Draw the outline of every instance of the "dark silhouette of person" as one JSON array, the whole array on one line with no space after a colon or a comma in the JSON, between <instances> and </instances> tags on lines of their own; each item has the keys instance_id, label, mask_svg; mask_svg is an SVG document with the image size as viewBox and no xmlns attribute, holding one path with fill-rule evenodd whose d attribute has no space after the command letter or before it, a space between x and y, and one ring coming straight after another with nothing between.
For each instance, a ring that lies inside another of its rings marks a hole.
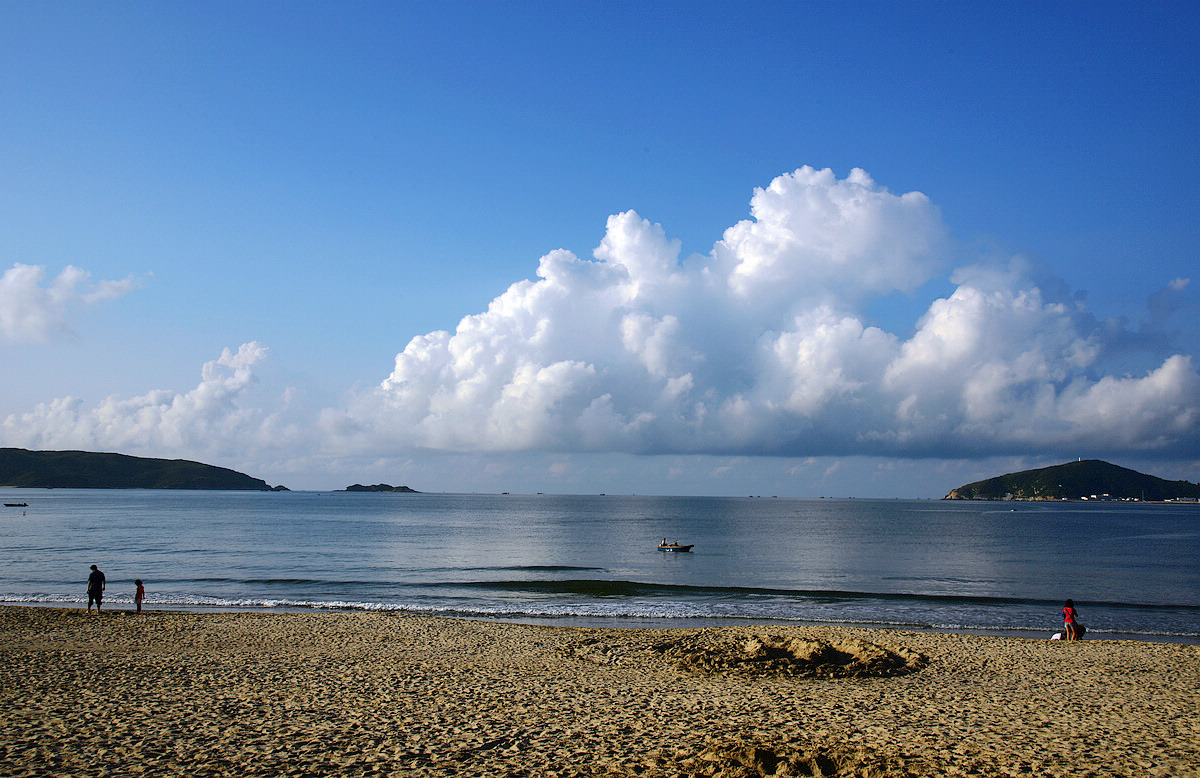
<instances>
[{"instance_id":1,"label":"dark silhouette of person","mask_svg":"<svg viewBox=\"0 0 1200 778\"><path fill-rule=\"evenodd\" d=\"M88 598L88 611L90 612L93 601L95 603L97 612L99 613L106 582L104 575L94 563L91 567L91 572L88 578L87 588Z\"/></svg>"}]
</instances>

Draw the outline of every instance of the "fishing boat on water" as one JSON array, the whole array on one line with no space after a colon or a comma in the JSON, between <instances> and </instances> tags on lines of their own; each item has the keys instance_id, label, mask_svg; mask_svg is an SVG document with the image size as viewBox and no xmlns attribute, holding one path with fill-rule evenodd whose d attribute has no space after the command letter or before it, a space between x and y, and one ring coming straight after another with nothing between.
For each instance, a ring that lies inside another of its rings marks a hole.
<instances>
[{"instance_id":1,"label":"fishing boat on water","mask_svg":"<svg viewBox=\"0 0 1200 778\"><path fill-rule=\"evenodd\" d=\"M665 538L657 547L659 551L680 552L690 552L694 545L695 544L682 545L677 542L669 543L668 544Z\"/></svg>"}]
</instances>

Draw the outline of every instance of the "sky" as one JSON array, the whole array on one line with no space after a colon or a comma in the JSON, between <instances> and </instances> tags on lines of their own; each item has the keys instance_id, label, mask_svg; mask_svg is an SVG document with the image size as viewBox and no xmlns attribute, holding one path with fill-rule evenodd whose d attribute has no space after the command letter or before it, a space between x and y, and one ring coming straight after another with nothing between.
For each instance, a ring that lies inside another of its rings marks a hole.
<instances>
[{"instance_id":1,"label":"sky","mask_svg":"<svg viewBox=\"0 0 1200 778\"><path fill-rule=\"evenodd\" d=\"M0 3L0 446L101 451L212 462L299 490L383 482L428 491L937 498L970 480L1095 457L1167 478L1200 481L1200 7L1190 3L372 2Z\"/></svg>"}]
</instances>

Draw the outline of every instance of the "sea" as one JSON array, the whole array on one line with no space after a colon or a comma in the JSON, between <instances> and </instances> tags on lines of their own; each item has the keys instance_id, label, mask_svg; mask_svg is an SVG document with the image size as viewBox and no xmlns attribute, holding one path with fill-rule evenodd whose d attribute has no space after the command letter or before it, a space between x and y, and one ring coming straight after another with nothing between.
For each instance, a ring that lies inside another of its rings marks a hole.
<instances>
[{"instance_id":1,"label":"sea","mask_svg":"<svg viewBox=\"0 0 1200 778\"><path fill-rule=\"evenodd\" d=\"M538 495L4 489L3 502L27 505L0 509L0 604L84 607L90 564L107 574L106 609L130 610L137 578L145 581L147 609L207 611L385 611L546 624L635 628L748 624L827 624L1048 638L1060 629L1063 600L1073 598L1089 637L1200 643L1200 506L1191 504L974 502L928 500L798 499L605 495ZM664 539L694 546L686 553L657 550Z\"/></svg>"}]
</instances>

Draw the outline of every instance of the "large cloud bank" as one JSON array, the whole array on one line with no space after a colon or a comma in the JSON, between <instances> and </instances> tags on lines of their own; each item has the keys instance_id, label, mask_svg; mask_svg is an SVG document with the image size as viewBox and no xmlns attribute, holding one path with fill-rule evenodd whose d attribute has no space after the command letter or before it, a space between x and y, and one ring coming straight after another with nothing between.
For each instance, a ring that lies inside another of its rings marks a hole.
<instances>
[{"instance_id":1,"label":"large cloud bank","mask_svg":"<svg viewBox=\"0 0 1200 778\"><path fill-rule=\"evenodd\" d=\"M54 401L0 422L4 443L39 448L83 448L273 463L280 471L297 458L401 457L413 452L595 452L801 456L869 455L955 458L1011 454L1195 456L1200 432L1200 376L1190 354L1123 322L1099 321L1069 287L1021 257L989 264L961 260L936 208L921 193L892 194L859 169L840 180L831 171L801 168L754 192L751 218L730 227L709 254L686 258L661 227L630 211L609 217L606 234L590 260L561 249L541 257L536 279L515 283L483 312L463 317L455 332L435 331L412 338L380 385L350 396L343 406L310 413L289 405L286 393L276 408L255 407L251 390L266 349L252 342L205 365L199 385L183 393L158 391L130 399L110 398L90 410L72 397ZM872 305L948 277L952 288L901 334L872 323ZM1147 305L1148 324L1160 330L1187 292L1187 279L1173 279ZM48 331L25 313L4 327L33 334ZM26 268L16 268L4 282L31 288ZM34 307L53 314L56 305L45 301Z\"/></svg>"},{"instance_id":2,"label":"large cloud bank","mask_svg":"<svg viewBox=\"0 0 1200 778\"><path fill-rule=\"evenodd\" d=\"M333 438L354 445L493 452L530 450L811 455L971 456L996 453L1159 452L1193 450L1200 425L1200 377L1188 354L1154 357L1138 375L1108 375L1105 364L1119 349L1126 353L1134 334L1115 323L1097 321L1063 283L1041 281L1031 264L1016 259L1001 268L965 267L953 273L954 293L933 302L906 339L871 325L863 312L877 298L913 290L946 272L952 248L938 211L922 193L892 194L858 169L841 181L830 171L804 168L778 178L752 196L752 217L728 229L710 254L680 261L680 244L631 211L613 216L592 261L560 249L541 258L536 280L515 283L482 313L465 317L453 333L439 331L415 337L397 357L393 373L346 412L327 412L322 422ZM1167 292L1187 286L1177 278Z\"/></svg>"},{"instance_id":3,"label":"large cloud bank","mask_svg":"<svg viewBox=\"0 0 1200 778\"><path fill-rule=\"evenodd\" d=\"M137 285L134 279L92 282L90 273L74 266L66 266L47 287L43 285L46 275L45 267L16 263L0 277L0 340L11 342L41 342L60 336L73 334L68 319L73 309L125 295Z\"/></svg>"}]
</instances>

